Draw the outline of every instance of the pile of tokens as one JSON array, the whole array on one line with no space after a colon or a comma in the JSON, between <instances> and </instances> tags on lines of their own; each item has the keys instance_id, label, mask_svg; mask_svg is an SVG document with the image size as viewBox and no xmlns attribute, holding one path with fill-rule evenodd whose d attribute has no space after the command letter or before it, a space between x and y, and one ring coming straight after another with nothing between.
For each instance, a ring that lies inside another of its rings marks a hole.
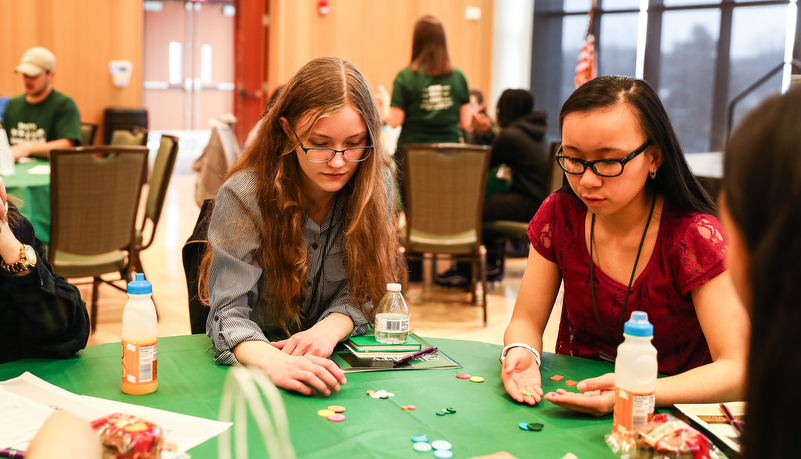
<instances>
[{"instance_id":1,"label":"pile of tokens","mask_svg":"<svg viewBox=\"0 0 801 459\"><path fill-rule=\"evenodd\" d=\"M333 422L341 422L345 420L345 415L341 413L345 412L345 407L337 405L332 405L325 409L318 410L317 414L322 417L324 417Z\"/></svg>"},{"instance_id":2,"label":"pile of tokens","mask_svg":"<svg viewBox=\"0 0 801 459\"><path fill-rule=\"evenodd\" d=\"M439 459L449 459L453 457L453 454L451 450L452 446L450 442L443 440L434 440L433 442L429 442L429 437L424 434L412 435L412 440L414 449L419 452L426 452L434 450L434 456Z\"/></svg>"},{"instance_id":3,"label":"pile of tokens","mask_svg":"<svg viewBox=\"0 0 801 459\"><path fill-rule=\"evenodd\" d=\"M379 399L377 398L383 399L387 399L390 397L394 397L395 393L388 392L385 390L379 390L377 391L369 390L366 392L368 396L369 394L372 398Z\"/></svg>"},{"instance_id":4,"label":"pile of tokens","mask_svg":"<svg viewBox=\"0 0 801 459\"><path fill-rule=\"evenodd\" d=\"M472 376L468 374L464 373L459 373L455 376L460 379L468 379L469 381L479 383L484 382L484 378L479 376Z\"/></svg>"}]
</instances>

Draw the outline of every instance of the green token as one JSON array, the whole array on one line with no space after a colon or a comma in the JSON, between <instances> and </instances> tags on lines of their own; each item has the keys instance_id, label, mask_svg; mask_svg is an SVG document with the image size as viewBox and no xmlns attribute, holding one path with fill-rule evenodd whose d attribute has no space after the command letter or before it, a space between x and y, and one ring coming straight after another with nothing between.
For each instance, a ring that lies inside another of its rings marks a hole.
<instances>
[{"instance_id":1,"label":"green token","mask_svg":"<svg viewBox=\"0 0 801 459\"><path fill-rule=\"evenodd\" d=\"M455 408L448 407L448 408L443 409L444 412L450 414L452 414L456 412Z\"/></svg>"},{"instance_id":2,"label":"green token","mask_svg":"<svg viewBox=\"0 0 801 459\"><path fill-rule=\"evenodd\" d=\"M527 391L523 391L522 394L526 396L532 396L532 394L531 393Z\"/></svg>"},{"instance_id":3,"label":"green token","mask_svg":"<svg viewBox=\"0 0 801 459\"><path fill-rule=\"evenodd\" d=\"M540 431L543 429L544 425L544 424L534 422L536 423L529 423L528 426L529 430L534 431Z\"/></svg>"}]
</instances>

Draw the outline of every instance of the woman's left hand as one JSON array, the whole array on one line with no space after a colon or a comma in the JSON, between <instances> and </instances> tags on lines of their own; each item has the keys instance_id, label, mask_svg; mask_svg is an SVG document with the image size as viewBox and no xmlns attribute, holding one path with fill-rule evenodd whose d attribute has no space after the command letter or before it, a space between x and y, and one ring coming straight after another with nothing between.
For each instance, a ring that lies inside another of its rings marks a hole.
<instances>
[{"instance_id":1,"label":"woman's left hand","mask_svg":"<svg viewBox=\"0 0 801 459\"><path fill-rule=\"evenodd\" d=\"M334 336L330 336L321 330L317 330L313 327L307 330L296 333L285 340L270 343L287 354L296 356L311 355L327 358L331 355L338 341L338 337Z\"/></svg>"},{"instance_id":2,"label":"woman's left hand","mask_svg":"<svg viewBox=\"0 0 801 459\"><path fill-rule=\"evenodd\" d=\"M555 392L551 392L545 395L545 399L561 407L576 411L599 416L609 413L613 410L615 401L615 377L614 373L608 373L599 377L582 380L578 383L577 387L582 393L571 392L559 389Z\"/></svg>"}]
</instances>

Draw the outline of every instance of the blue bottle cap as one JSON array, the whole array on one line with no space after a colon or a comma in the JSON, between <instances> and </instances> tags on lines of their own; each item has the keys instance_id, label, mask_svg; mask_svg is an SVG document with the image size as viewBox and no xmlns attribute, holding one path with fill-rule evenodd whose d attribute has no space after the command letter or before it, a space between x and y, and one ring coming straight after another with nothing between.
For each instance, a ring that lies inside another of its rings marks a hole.
<instances>
[{"instance_id":1,"label":"blue bottle cap","mask_svg":"<svg viewBox=\"0 0 801 459\"><path fill-rule=\"evenodd\" d=\"M152 294L152 287L151 283L144 278L144 273L136 273L135 280L128 283L127 286L127 294Z\"/></svg>"},{"instance_id":2,"label":"blue bottle cap","mask_svg":"<svg viewBox=\"0 0 801 459\"><path fill-rule=\"evenodd\" d=\"M631 315L630 319L624 324L624 334L637 337L653 337L653 325L649 322L647 313L642 311L634 311Z\"/></svg>"}]
</instances>

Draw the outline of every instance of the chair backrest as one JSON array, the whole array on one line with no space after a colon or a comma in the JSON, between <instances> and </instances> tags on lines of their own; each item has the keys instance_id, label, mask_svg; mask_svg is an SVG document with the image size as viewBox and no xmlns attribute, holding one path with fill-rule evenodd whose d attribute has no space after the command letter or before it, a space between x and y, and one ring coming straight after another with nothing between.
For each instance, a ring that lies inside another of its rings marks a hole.
<instances>
[{"instance_id":1,"label":"chair backrest","mask_svg":"<svg viewBox=\"0 0 801 459\"><path fill-rule=\"evenodd\" d=\"M98 124L82 122L81 125L82 138L81 141L81 146L92 146L94 145L97 132L98 128Z\"/></svg>"},{"instance_id":2,"label":"chair backrest","mask_svg":"<svg viewBox=\"0 0 801 459\"><path fill-rule=\"evenodd\" d=\"M199 206L206 200L215 198L220 187L224 183L224 179L228 170L241 155L239 143L233 130L236 119L231 115L226 115L211 120L212 127L210 139L199 158L193 163L193 170L199 173L196 180L195 199Z\"/></svg>"},{"instance_id":3,"label":"chair backrest","mask_svg":"<svg viewBox=\"0 0 801 459\"><path fill-rule=\"evenodd\" d=\"M551 142L549 146L549 151L551 166L550 187L550 191L552 192L557 190L567 183L565 175L563 171L556 161L555 157L561 145L561 142Z\"/></svg>"},{"instance_id":4,"label":"chair backrest","mask_svg":"<svg viewBox=\"0 0 801 459\"><path fill-rule=\"evenodd\" d=\"M192 234L185 243L182 250L182 259L187 285L190 326L192 334L205 333L206 327L206 322L210 309L200 300L198 289L200 264L208 249L207 231L209 222L214 206L214 200L208 199L202 203L201 209Z\"/></svg>"},{"instance_id":5,"label":"chair backrest","mask_svg":"<svg viewBox=\"0 0 801 459\"><path fill-rule=\"evenodd\" d=\"M443 238L470 233L476 238L475 249L481 242L481 220L485 188L491 150L490 146L458 144L430 144L426 145L407 145L402 148L404 157L404 181L407 203L407 224L410 234L415 231L436 238Z\"/></svg>"},{"instance_id":6,"label":"chair backrest","mask_svg":"<svg viewBox=\"0 0 801 459\"><path fill-rule=\"evenodd\" d=\"M113 131L110 145L117 146L135 146L139 145L143 146L147 144L148 130L143 128L136 128L132 130L118 129Z\"/></svg>"},{"instance_id":7,"label":"chair backrest","mask_svg":"<svg viewBox=\"0 0 801 459\"><path fill-rule=\"evenodd\" d=\"M159 148L157 152L150 180L144 215L140 230L144 230L144 226L147 220L151 221L152 225L149 242L143 244L140 250L147 248L152 244L156 229L162 210L170 180L173 172L178 153L179 140L178 137L170 135L162 135Z\"/></svg>"},{"instance_id":8,"label":"chair backrest","mask_svg":"<svg viewBox=\"0 0 801 459\"><path fill-rule=\"evenodd\" d=\"M52 222L48 261L53 262L57 250L77 255L94 255L111 252L124 247L129 247L134 243L135 223L141 191L143 172L146 166L148 150L144 146L126 147L96 146L92 147L78 147L50 150L51 176L51 214Z\"/></svg>"}]
</instances>

